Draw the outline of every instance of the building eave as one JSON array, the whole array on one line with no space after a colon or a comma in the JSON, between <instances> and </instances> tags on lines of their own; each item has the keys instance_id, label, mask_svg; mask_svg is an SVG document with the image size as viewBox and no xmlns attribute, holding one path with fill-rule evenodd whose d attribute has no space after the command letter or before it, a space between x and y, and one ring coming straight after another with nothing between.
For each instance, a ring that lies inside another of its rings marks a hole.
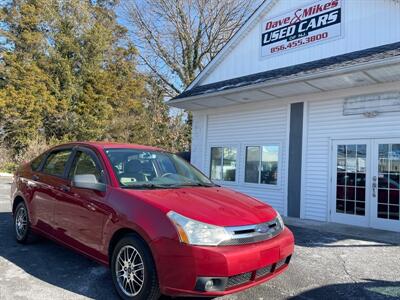
<instances>
[{"instance_id":1,"label":"building eave","mask_svg":"<svg viewBox=\"0 0 400 300\"><path fill-rule=\"evenodd\" d=\"M169 105L182 108L182 104L205 98L221 96L238 92L242 92L249 90L274 86L313 79L317 78L349 73L370 68L378 68L376 67L400 63L400 43L393 43L395 44L386 45L342 55L298 65L237 78L225 81L202 86L197 88L200 92L194 90L185 92L168 102ZM280 73L287 73L289 69L298 70L286 76L280 76ZM275 73L279 75L275 77L271 77L269 73Z\"/></svg>"}]
</instances>

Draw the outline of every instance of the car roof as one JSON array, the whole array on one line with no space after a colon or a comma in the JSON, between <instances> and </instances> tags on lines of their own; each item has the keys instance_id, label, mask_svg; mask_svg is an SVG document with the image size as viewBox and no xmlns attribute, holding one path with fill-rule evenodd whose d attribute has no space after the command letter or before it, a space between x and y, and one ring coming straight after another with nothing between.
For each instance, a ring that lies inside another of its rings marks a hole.
<instances>
[{"instance_id":1,"label":"car roof","mask_svg":"<svg viewBox=\"0 0 400 300\"><path fill-rule=\"evenodd\" d=\"M100 150L101 149L111 149L109 148L120 149L122 148L127 149L136 149L140 150L159 151L166 151L164 150L156 147L143 145L135 144L124 143L110 142L89 141L87 142L75 142L67 143L53 147L56 148L70 146L91 146Z\"/></svg>"}]
</instances>

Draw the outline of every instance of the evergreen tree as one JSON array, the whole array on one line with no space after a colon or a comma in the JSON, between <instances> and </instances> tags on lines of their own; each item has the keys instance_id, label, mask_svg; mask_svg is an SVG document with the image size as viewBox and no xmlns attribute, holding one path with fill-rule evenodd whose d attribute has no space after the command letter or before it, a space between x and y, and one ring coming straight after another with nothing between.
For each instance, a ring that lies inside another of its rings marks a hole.
<instances>
[{"instance_id":1,"label":"evergreen tree","mask_svg":"<svg viewBox=\"0 0 400 300\"><path fill-rule=\"evenodd\" d=\"M126 29L118 24L114 10L117 3L112 1L61 0L13 0L1 9L1 30L0 77L2 81L0 88L0 132L4 144L8 147L12 147L17 154L25 149L31 140L40 134L47 139L68 140L100 140L117 136L116 131L124 132L131 131L143 112L144 77L136 71L136 51L133 45L127 42Z\"/></svg>"}]
</instances>

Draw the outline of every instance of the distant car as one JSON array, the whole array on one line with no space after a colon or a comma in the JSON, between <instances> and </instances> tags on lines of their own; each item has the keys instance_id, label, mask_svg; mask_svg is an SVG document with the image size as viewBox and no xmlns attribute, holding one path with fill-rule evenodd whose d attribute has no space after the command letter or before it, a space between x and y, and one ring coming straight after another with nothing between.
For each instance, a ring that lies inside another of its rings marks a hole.
<instances>
[{"instance_id":1,"label":"distant car","mask_svg":"<svg viewBox=\"0 0 400 300\"><path fill-rule=\"evenodd\" d=\"M124 144L90 142L65 144L51 149L17 170L12 187L12 207L16 240L21 243L26 243L33 233L45 236L82 253L111 268L112 278L118 294L124 299L157 299L161 293L173 296L218 296L233 293L267 281L287 269L294 247L294 238L289 229L285 227L281 217L272 207L246 195L215 185L197 169L176 155L152 147Z\"/></svg>"}]
</instances>

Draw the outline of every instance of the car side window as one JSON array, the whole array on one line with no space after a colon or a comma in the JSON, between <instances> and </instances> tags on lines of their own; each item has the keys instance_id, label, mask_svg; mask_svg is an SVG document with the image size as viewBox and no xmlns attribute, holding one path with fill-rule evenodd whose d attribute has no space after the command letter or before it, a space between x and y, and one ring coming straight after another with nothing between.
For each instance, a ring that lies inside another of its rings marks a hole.
<instances>
[{"instance_id":1,"label":"car side window","mask_svg":"<svg viewBox=\"0 0 400 300\"><path fill-rule=\"evenodd\" d=\"M85 181L94 181L98 183L105 183L104 177L104 173L102 171L96 163L92 156L86 152L78 151L74 160L74 162L70 170L69 177L70 179L74 179L78 176Z\"/></svg>"},{"instance_id":2,"label":"car side window","mask_svg":"<svg viewBox=\"0 0 400 300\"><path fill-rule=\"evenodd\" d=\"M43 153L33 160L32 161L30 165L32 170L34 171L38 171L39 168L44 158L46 153Z\"/></svg>"},{"instance_id":3,"label":"car side window","mask_svg":"<svg viewBox=\"0 0 400 300\"><path fill-rule=\"evenodd\" d=\"M63 176L65 168L72 151L71 149L66 149L68 150L58 150L51 153L46 160L46 161L43 167L43 172L47 174L60 177Z\"/></svg>"}]
</instances>

